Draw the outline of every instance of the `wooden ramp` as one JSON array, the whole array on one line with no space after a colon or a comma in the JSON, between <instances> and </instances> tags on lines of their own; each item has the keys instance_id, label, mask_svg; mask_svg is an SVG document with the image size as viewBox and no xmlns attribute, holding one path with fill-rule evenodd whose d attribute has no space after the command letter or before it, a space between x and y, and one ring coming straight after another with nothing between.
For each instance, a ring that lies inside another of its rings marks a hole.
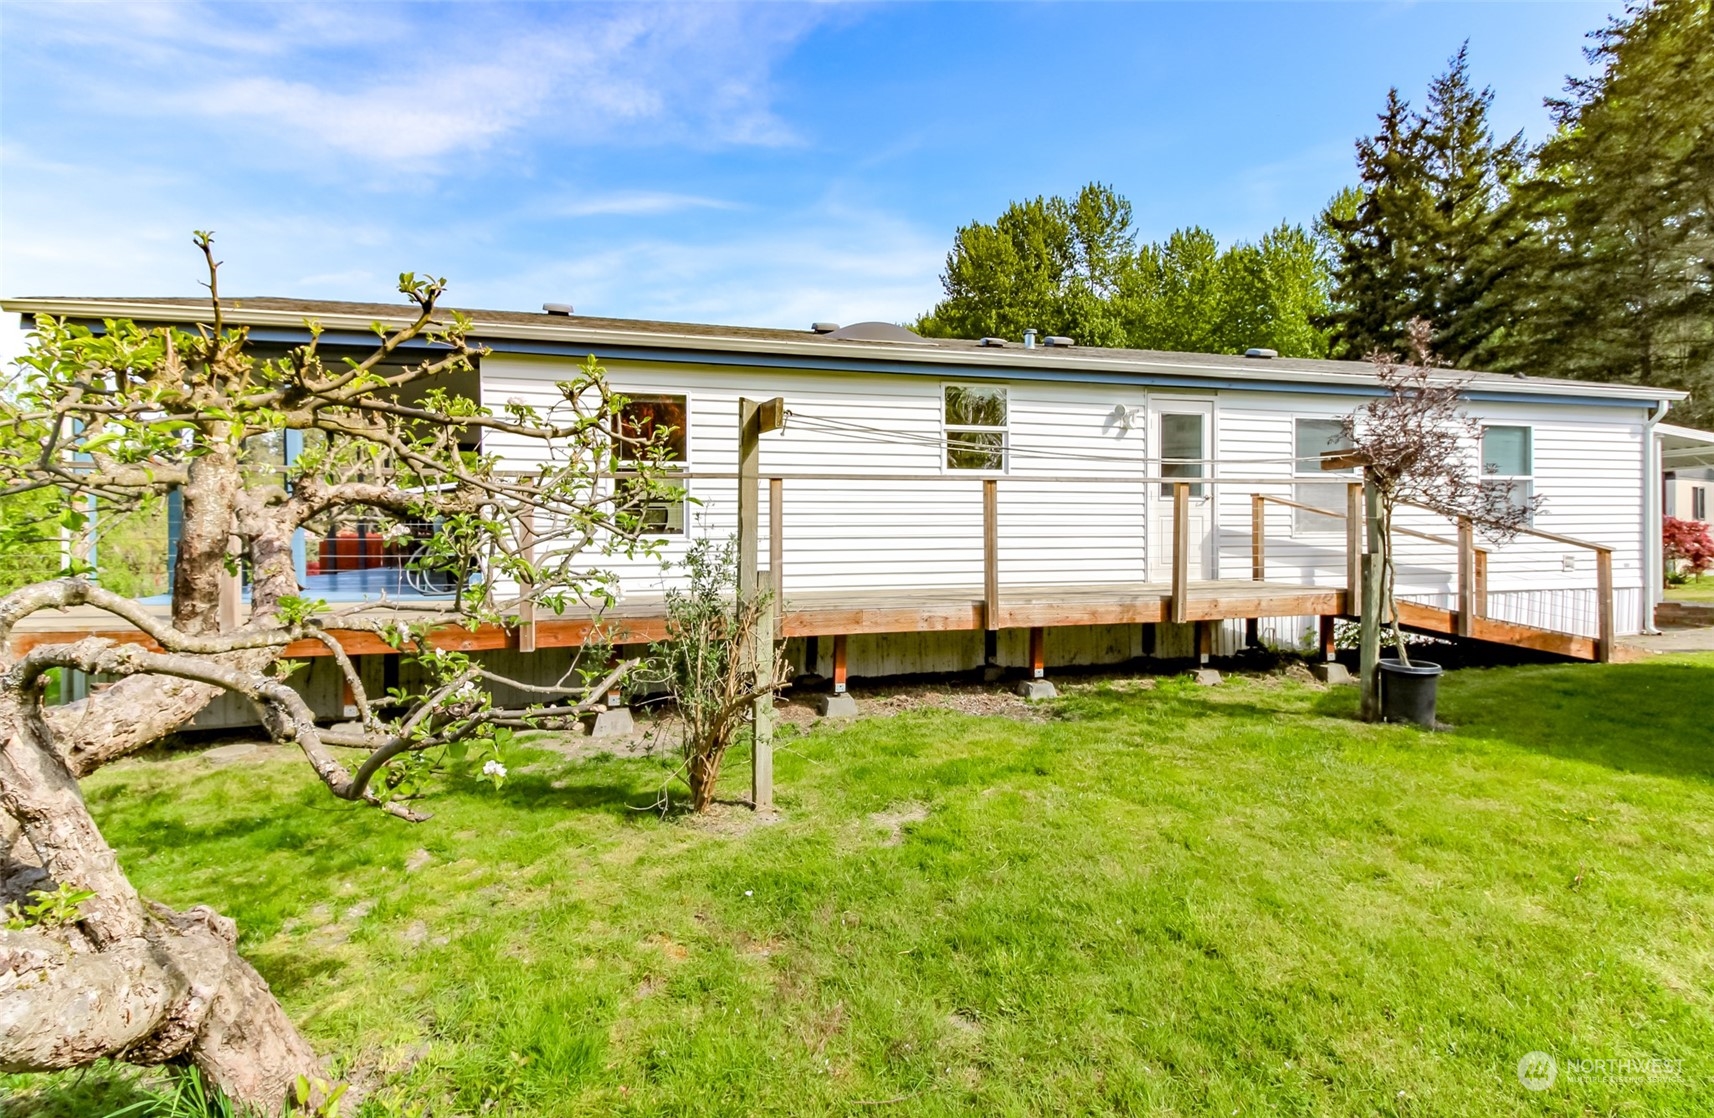
<instances>
[{"instance_id":1,"label":"wooden ramp","mask_svg":"<svg viewBox=\"0 0 1714 1118\"><path fill-rule=\"evenodd\" d=\"M1411 630L1439 636L1461 637L1554 654L1573 659L1594 661L1606 659L1600 641L1595 638L1477 616L1471 618L1467 627L1462 626L1459 611L1400 601L1399 606L1401 625Z\"/></svg>"}]
</instances>

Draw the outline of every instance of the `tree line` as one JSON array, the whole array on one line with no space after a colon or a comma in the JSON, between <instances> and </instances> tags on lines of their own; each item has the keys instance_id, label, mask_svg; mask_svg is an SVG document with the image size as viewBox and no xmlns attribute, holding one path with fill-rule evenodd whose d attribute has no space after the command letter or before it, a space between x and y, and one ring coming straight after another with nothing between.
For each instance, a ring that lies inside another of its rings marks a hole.
<instances>
[{"instance_id":1,"label":"tree line","mask_svg":"<svg viewBox=\"0 0 1714 1118\"><path fill-rule=\"evenodd\" d=\"M1041 198L1013 204L995 221L959 228L942 277L945 298L915 324L928 336L1018 336L1025 328L1070 335L1082 344L1225 353L1262 345L1289 356L1352 358L1406 349L1410 322L1428 320L1435 354L1455 367L1680 388L1693 394L1674 414L1682 422L1714 425L1714 81L1714 0L1656 0L1632 5L1589 38L1590 77L1569 79L1561 95L1547 99L1554 129L1540 144L1494 134L1491 89L1477 85L1462 47L1415 108L1394 88L1388 92L1374 133L1356 142L1357 184L1338 193L1308 229L1285 222L1255 242L1221 247L1209 232L1195 226L1138 246L1129 202L1107 185L1092 183L1071 199Z\"/></svg>"}]
</instances>

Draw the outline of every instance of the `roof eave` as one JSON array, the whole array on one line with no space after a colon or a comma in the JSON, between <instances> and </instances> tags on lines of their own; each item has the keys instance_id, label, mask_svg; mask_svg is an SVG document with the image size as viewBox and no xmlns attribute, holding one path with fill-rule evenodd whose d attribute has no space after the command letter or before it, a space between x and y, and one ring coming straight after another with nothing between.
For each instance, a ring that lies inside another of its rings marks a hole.
<instances>
[{"instance_id":1,"label":"roof eave","mask_svg":"<svg viewBox=\"0 0 1714 1118\"><path fill-rule=\"evenodd\" d=\"M932 364L1001 376L1021 359L1036 367L1066 372L1131 373L1153 370L1255 382L1258 388L1283 382L1306 385L1373 386L1372 373L1293 369L1245 359L1244 363L1216 363L1138 358L1118 359L1044 349L934 349L881 342L731 338L660 331L622 331L577 325L576 320L543 324L497 323L472 316L472 337L560 343L811 357L838 356L862 360ZM64 298L0 298L0 309L17 313L100 319L205 322L213 320L212 307L131 301ZM1512 383L1495 381L1472 386L1472 391L1540 396L1595 396L1644 405L1686 399L1685 392L1589 382L1544 381L1521 378ZM376 321L393 328L409 324L414 318L402 308L394 317L339 314L306 315L299 312L246 307L240 301L223 308L228 321L247 325L298 328L313 320L325 329L369 331Z\"/></svg>"}]
</instances>

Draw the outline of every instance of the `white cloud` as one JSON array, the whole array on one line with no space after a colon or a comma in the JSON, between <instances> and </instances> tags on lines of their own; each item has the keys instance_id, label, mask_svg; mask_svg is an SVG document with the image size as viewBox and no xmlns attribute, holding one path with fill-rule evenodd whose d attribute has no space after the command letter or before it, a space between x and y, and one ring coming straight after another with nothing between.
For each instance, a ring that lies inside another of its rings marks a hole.
<instances>
[{"instance_id":1,"label":"white cloud","mask_svg":"<svg viewBox=\"0 0 1714 1118\"><path fill-rule=\"evenodd\" d=\"M936 277L944 257L946 239L912 224L877 212L823 204L801 213L782 216L764 230L745 225L689 243L655 237L625 240L568 261L498 269L464 286L477 305L532 308L545 300L568 301L589 315L805 328L813 321L907 320L928 309L939 295Z\"/></svg>"},{"instance_id":2,"label":"white cloud","mask_svg":"<svg viewBox=\"0 0 1714 1118\"><path fill-rule=\"evenodd\" d=\"M585 7L438 5L404 8L369 6L70 5L39 12L20 7L9 21L9 51L56 76L46 93L115 116L145 119L154 127L203 123L248 140L278 159L317 155L427 171L448 170L447 160L511 141L529 147L590 141L775 146L796 141L771 106L771 68L820 18L815 8L728 5Z\"/></svg>"},{"instance_id":3,"label":"white cloud","mask_svg":"<svg viewBox=\"0 0 1714 1118\"><path fill-rule=\"evenodd\" d=\"M631 191L590 197L553 206L548 212L566 217L620 216L649 216L703 209L732 210L741 208L738 203L715 198L669 192L647 191Z\"/></svg>"}]
</instances>

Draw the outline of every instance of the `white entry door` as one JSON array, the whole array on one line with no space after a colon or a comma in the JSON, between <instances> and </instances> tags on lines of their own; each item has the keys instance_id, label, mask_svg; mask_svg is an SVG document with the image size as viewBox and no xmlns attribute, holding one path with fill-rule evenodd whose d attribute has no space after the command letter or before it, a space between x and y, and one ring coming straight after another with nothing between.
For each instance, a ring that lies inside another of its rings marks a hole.
<instances>
[{"instance_id":1,"label":"white entry door","mask_svg":"<svg viewBox=\"0 0 1714 1118\"><path fill-rule=\"evenodd\" d=\"M1199 580L1209 577L1213 511L1212 487L1194 480L1212 476L1213 402L1159 397L1151 405L1151 474L1170 479L1185 479L1191 487L1187 509L1190 579ZM1170 583L1172 576L1174 536L1174 482L1168 481L1149 486L1149 582Z\"/></svg>"}]
</instances>

